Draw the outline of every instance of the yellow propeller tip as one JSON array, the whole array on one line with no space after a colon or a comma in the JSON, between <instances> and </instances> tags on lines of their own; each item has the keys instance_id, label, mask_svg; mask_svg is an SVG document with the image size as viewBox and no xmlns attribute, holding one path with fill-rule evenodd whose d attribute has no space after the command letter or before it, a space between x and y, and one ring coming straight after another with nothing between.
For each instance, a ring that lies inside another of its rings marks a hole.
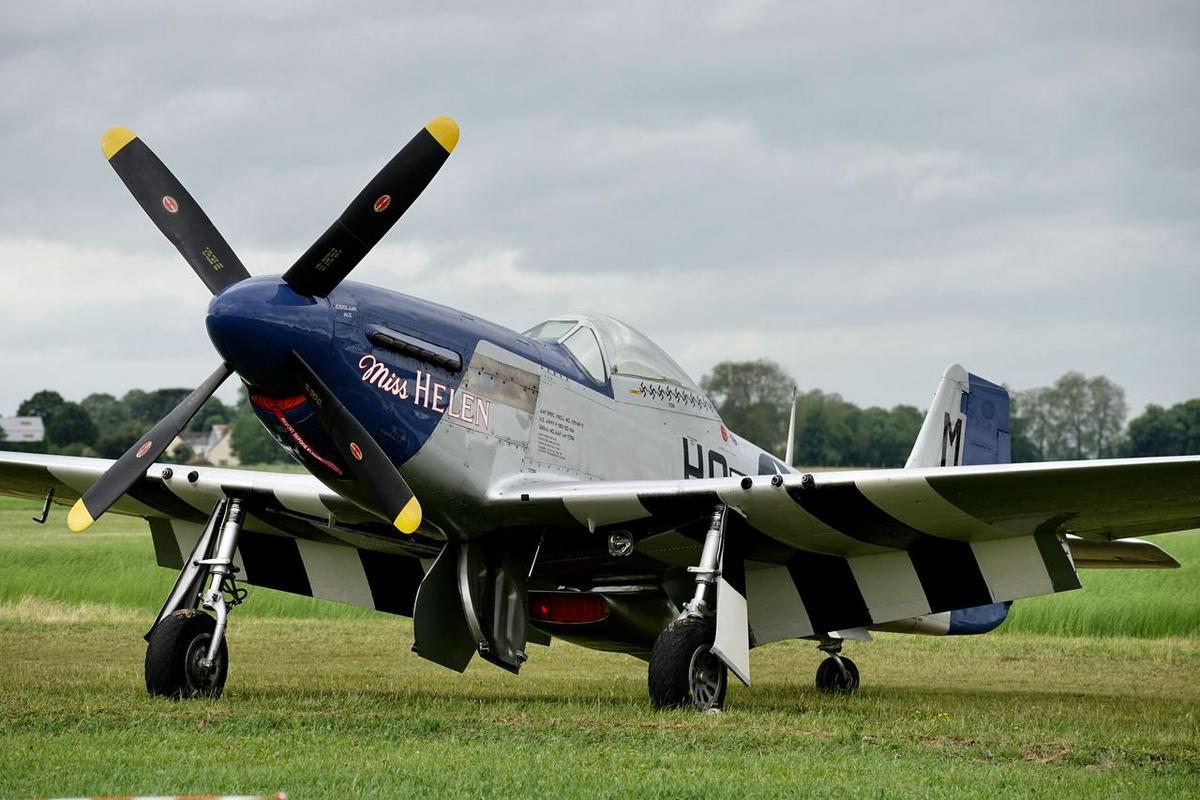
<instances>
[{"instance_id":1,"label":"yellow propeller tip","mask_svg":"<svg viewBox=\"0 0 1200 800\"><path fill-rule=\"evenodd\" d=\"M88 529L94 522L94 519L83 503L81 498L72 507L68 515L68 525L71 531L77 533L81 533Z\"/></svg>"},{"instance_id":2,"label":"yellow propeller tip","mask_svg":"<svg viewBox=\"0 0 1200 800\"><path fill-rule=\"evenodd\" d=\"M430 121L425 127L428 131L448 153L452 153L458 142L460 133L458 125L455 120L447 116L439 116Z\"/></svg>"},{"instance_id":3,"label":"yellow propeller tip","mask_svg":"<svg viewBox=\"0 0 1200 800\"><path fill-rule=\"evenodd\" d=\"M410 534L416 531L422 520L422 509L416 497L412 497L405 505L393 521L394 526L401 532L405 534Z\"/></svg>"},{"instance_id":4,"label":"yellow propeller tip","mask_svg":"<svg viewBox=\"0 0 1200 800\"><path fill-rule=\"evenodd\" d=\"M130 130L121 126L117 126L109 129L103 136L101 142L102 151L106 159L112 160L111 158L137 136Z\"/></svg>"}]
</instances>

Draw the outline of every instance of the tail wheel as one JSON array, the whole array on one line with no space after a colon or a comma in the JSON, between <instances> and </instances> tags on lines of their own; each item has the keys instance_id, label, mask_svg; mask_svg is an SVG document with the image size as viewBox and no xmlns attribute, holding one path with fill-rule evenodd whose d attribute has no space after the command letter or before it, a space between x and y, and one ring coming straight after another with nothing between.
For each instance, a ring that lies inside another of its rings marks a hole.
<instances>
[{"instance_id":1,"label":"tail wheel","mask_svg":"<svg viewBox=\"0 0 1200 800\"><path fill-rule=\"evenodd\" d=\"M726 665L711 651L714 635L712 627L706 619L688 617L673 623L658 636L651 655L648 676L649 694L655 708L691 707L701 710L720 709L723 705L728 684L728 671Z\"/></svg>"},{"instance_id":2,"label":"tail wheel","mask_svg":"<svg viewBox=\"0 0 1200 800\"><path fill-rule=\"evenodd\" d=\"M820 692L834 694L850 694L855 692L859 685L859 672L854 662L849 658L842 656L829 656L819 665L816 675L816 687Z\"/></svg>"},{"instance_id":3,"label":"tail wheel","mask_svg":"<svg viewBox=\"0 0 1200 800\"><path fill-rule=\"evenodd\" d=\"M211 668L205 669L201 662L205 658L215 630L216 622L212 617L193 609L181 609L169 615L156 625L150 637L145 662L146 689L151 695L180 699L203 697L218 698L221 694L227 677L228 655L226 641L222 640Z\"/></svg>"}]
</instances>

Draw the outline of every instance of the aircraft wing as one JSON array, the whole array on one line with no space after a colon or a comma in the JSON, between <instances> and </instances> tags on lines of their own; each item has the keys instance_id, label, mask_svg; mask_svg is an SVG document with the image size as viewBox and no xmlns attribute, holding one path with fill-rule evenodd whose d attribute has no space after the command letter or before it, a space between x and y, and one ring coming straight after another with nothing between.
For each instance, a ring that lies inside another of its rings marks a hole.
<instances>
[{"instance_id":1,"label":"aircraft wing","mask_svg":"<svg viewBox=\"0 0 1200 800\"><path fill-rule=\"evenodd\" d=\"M527 523L632 533L637 552L669 560L670 551L681 551L680 529L696 542L715 503L725 502L737 513L738 525L728 535L745 553L747 596L755 642L841 630L1079 588L1068 537L1089 543L1200 527L1200 456L936 468L852 471L663 481L540 482L534 477L493 492L493 502ZM695 545L677 563L695 564Z\"/></svg>"},{"instance_id":2,"label":"aircraft wing","mask_svg":"<svg viewBox=\"0 0 1200 800\"><path fill-rule=\"evenodd\" d=\"M149 524L158 564L178 569L190 553L211 510L221 496L228 494L240 497L247 512L235 559L245 582L298 594L326 598L396 613L411 614L413 599L424 572L419 559L435 557L440 545L419 535L400 538L389 525L339 495L307 473L288 473L155 464L111 509L113 513L143 517ZM53 490L53 503L69 507L112 464L112 460L0 451L0 494L42 500Z\"/></svg>"},{"instance_id":3,"label":"aircraft wing","mask_svg":"<svg viewBox=\"0 0 1200 800\"><path fill-rule=\"evenodd\" d=\"M560 509L563 517L591 527L637 522L669 508L673 517L689 511L702 516L720 499L739 512L756 530L797 548L841 555L907 548L926 537L968 542L1027 536L1043 531L1098 541L1200 528L1200 456L1177 457L990 465L945 468L862 470L779 475L778 486L771 475L688 480L549 482L538 476L492 493L496 504Z\"/></svg>"}]
</instances>

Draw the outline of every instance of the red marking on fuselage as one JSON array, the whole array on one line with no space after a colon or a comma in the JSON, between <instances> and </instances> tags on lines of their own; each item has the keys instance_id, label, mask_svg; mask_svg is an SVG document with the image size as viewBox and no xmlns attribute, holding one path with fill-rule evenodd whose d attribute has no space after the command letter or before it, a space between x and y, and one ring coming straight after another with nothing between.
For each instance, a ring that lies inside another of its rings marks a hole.
<instances>
[{"instance_id":1,"label":"red marking on fuselage","mask_svg":"<svg viewBox=\"0 0 1200 800\"><path fill-rule=\"evenodd\" d=\"M250 399L252 404L261 409L272 413L277 421L297 446L305 453L332 471L336 475L341 477L345 474L336 464L322 456L309 444L287 419L284 414L302 405L307 399L304 395L300 395L287 398L271 398L260 395L252 394Z\"/></svg>"},{"instance_id":2,"label":"red marking on fuselage","mask_svg":"<svg viewBox=\"0 0 1200 800\"><path fill-rule=\"evenodd\" d=\"M270 412L281 411L286 412L296 408L303 404L307 399L305 395L300 395L284 398L272 398L257 394L252 394L250 398L252 404L259 408Z\"/></svg>"}]
</instances>

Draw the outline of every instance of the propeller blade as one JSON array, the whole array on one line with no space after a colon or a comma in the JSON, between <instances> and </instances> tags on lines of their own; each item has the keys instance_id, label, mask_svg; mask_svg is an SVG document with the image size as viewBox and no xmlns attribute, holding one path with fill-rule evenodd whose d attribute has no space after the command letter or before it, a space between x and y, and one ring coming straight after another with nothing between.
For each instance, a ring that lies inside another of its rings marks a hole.
<instances>
[{"instance_id":1,"label":"propeller blade","mask_svg":"<svg viewBox=\"0 0 1200 800\"><path fill-rule=\"evenodd\" d=\"M339 400L301 356L293 350L291 367L304 384L304 391L316 409L319 420L357 480L364 485L371 500L402 534L412 534L422 521L422 510L419 502L404 479L373 437Z\"/></svg>"},{"instance_id":2,"label":"propeller blade","mask_svg":"<svg viewBox=\"0 0 1200 800\"><path fill-rule=\"evenodd\" d=\"M214 295L230 285L250 277L245 267L205 213L182 185L148 146L131 131L122 127L114 127L105 133L101 142L102 150L106 158L137 201L159 229L171 242Z\"/></svg>"},{"instance_id":3,"label":"propeller blade","mask_svg":"<svg viewBox=\"0 0 1200 800\"><path fill-rule=\"evenodd\" d=\"M233 371L228 365L223 364L145 435L126 451L77 501L68 514L68 526L73 532L80 533L88 528L144 475L147 469L166 449L179 433L183 430L205 402Z\"/></svg>"},{"instance_id":4,"label":"propeller blade","mask_svg":"<svg viewBox=\"0 0 1200 800\"><path fill-rule=\"evenodd\" d=\"M295 263L284 275L285 282L299 294L326 297L373 248L423 191L450 155L459 140L459 127L450 117L437 117L429 122L365 187L331 226Z\"/></svg>"}]
</instances>

